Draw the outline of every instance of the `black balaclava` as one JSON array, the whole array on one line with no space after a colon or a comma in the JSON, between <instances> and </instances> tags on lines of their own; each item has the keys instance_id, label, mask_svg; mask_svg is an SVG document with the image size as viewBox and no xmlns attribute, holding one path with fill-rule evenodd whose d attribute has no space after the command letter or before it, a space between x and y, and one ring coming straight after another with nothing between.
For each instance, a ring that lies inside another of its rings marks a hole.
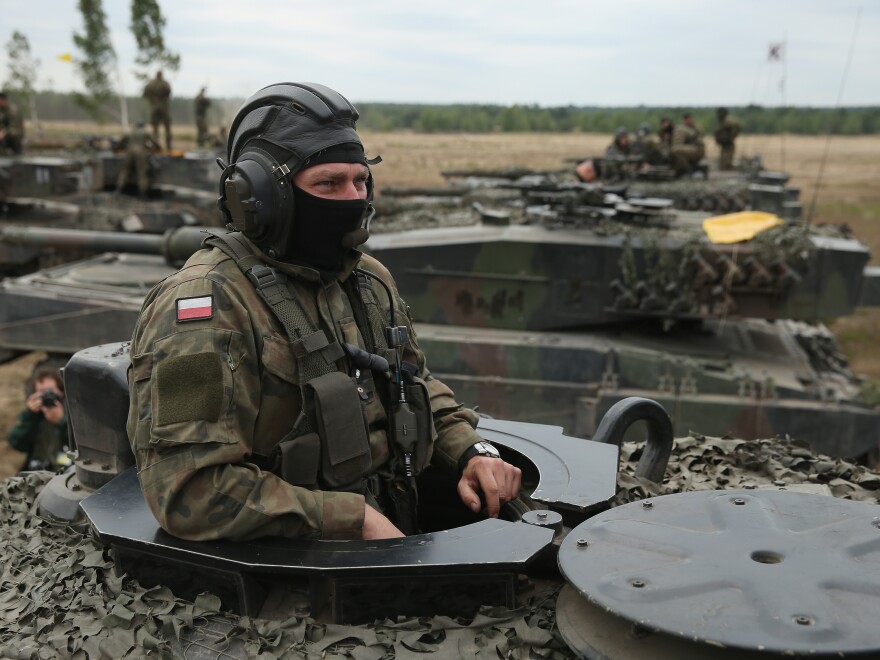
<instances>
[{"instance_id":1,"label":"black balaclava","mask_svg":"<svg viewBox=\"0 0 880 660\"><path fill-rule=\"evenodd\" d=\"M365 242L368 237L367 216L369 205L368 199L336 200L326 199L309 194L293 185L294 210L291 232L283 254L279 256L281 260L312 267L327 275L335 274L343 268L345 258L352 248ZM359 145L345 144L323 150L308 160L308 168L328 163L350 163L367 165L363 150Z\"/></svg>"}]
</instances>

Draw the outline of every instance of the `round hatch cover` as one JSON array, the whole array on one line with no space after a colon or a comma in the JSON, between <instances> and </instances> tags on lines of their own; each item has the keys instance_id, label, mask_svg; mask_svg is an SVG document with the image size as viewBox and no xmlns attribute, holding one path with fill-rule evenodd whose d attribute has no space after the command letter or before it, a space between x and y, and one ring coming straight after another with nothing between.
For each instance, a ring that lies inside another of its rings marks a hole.
<instances>
[{"instance_id":1,"label":"round hatch cover","mask_svg":"<svg viewBox=\"0 0 880 660\"><path fill-rule=\"evenodd\" d=\"M565 577L579 593L606 610L646 628L726 647L796 654L854 653L880 649L880 509L876 505L808 494L773 491L739 490L687 492L623 505L593 517L570 532L559 550L559 566Z\"/></svg>"}]
</instances>

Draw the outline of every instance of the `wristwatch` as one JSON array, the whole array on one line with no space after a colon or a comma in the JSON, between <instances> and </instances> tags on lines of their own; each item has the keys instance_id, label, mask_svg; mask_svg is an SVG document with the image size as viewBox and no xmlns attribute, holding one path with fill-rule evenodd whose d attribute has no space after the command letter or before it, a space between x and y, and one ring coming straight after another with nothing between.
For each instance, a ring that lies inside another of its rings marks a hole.
<instances>
[{"instance_id":1,"label":"wristwatch","mask_svg":"<svg viewBox=\"0 0 880 660\"><path fill-rule=\"evenodd\" d=\"M501 459L499 451L492 445L485 441L480 441L471 446L463 453L458 462L458 472L462 473L470 459L478 455Z\"/></svg>"}]
</instances>

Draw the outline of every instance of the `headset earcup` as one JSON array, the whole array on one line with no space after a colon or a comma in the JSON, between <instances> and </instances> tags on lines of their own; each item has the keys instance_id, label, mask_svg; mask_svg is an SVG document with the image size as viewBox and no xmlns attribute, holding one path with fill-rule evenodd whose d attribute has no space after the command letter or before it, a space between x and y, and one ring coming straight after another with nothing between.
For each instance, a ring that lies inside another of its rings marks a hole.
<instances>
[{"instance_id":1,"label":"headset earcup","mask_svg":"<svg viewBox=\"0 0 880 660\"><path fill-rule=\"evenodd\" d=\"M292 217L294 204L291 180L285 168L279 166L266 155L256 150L243 154L237 162L230 165L221 176L219 205L227 223L231 223L236 230L242 231L250 237L257 238L278 233L282 226L288 224Z\"/></svg>"}]
</instances>

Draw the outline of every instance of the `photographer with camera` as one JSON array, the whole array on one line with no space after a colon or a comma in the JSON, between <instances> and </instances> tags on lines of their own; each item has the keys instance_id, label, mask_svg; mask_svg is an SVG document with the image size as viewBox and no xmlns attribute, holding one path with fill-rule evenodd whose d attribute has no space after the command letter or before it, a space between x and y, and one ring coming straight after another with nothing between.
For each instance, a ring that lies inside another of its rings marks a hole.
<instances>
[{"instance_id":1,"label":"photographer with camera","mask_svg":"<svg viewBox=\"0 0 880 660\"><path fill-rule=\"evenodd\" d=\"M27 397L25 408L20 415L16 424L8 434L9 444L15 449L27 454L24 470L56 470L70 463L66 455L69 444L63 382L58 369L49 367L39 367L32 375L33 392Z\"/></svg>"}]
</instances>

